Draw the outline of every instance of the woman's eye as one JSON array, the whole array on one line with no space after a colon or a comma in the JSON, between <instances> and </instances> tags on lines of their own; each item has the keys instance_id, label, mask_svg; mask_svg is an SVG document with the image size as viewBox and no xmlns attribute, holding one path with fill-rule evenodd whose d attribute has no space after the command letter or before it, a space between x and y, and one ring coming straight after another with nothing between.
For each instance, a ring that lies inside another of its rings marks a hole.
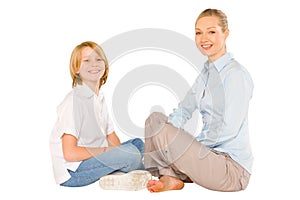
<instances>
[{"instance_id":1,"label":"woman's eye","mask_svg":"<svg viewBox=\"0 0 300 200\"><path fill-rule=\"evenodd\" d=\"M83 62L89 62L89 60L88 59L84 59Z\"/></svg>"},{"instance_id":2,"label":"woman's eye","mask_svg":"<svg viewBox=\"0 0 300 200\"><path fill-rule=\"evenodd\" d=\"M208 33L212 34L215 34L215 31L211 31Z\"/></svg>"},{"instance_id":3,"label":"woman's eye","mask_svg":"<svg viewBox=\"0 0 300 200\"><path fill-rule=\"evenodd\" d=\"M201 34L201 32L197 32L194 34L199 35Z\"/></svg>"}]
</instances>

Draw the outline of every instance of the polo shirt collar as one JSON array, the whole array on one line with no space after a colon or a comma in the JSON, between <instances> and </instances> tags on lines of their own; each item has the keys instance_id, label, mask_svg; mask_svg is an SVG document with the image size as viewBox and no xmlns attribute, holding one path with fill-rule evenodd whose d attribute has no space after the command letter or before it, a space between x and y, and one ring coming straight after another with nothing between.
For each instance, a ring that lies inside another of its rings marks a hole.
<instances>
[{"instance_id":1,"label":"polo shirt collar","mask_svg":"<svg viewBox=\"0 0 300 200\"><path fill-rule=\"evenodd\" d=\"M86 98L90 98L94 96L95 94L86 84L82 83L82 85L77 84L75 88L76 93L80 96L82 96Z\"/></svg>"}]
</instances>

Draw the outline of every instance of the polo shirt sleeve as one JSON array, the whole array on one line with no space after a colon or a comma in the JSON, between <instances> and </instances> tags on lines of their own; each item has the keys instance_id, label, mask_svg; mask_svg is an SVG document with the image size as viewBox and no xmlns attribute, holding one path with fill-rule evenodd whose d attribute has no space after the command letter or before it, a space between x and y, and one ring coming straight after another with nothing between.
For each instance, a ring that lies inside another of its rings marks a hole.
<instances>
[{"instance_id":1,"label":"polo shirt sleeve","mask_svg":"<svg viewBox=\"0 0 300 200\"><path fill-rule=\"evenodd\" d=\"M57 127L57 133L60 138L64 133L73 135L74 136L77 138L78 138L78 131L76 130L74 116L73 111L74 113L73 106L73 95L68 95L65 99L59 106L57 110L58 119L56 129Z\"/></svg>"}]
</instances>

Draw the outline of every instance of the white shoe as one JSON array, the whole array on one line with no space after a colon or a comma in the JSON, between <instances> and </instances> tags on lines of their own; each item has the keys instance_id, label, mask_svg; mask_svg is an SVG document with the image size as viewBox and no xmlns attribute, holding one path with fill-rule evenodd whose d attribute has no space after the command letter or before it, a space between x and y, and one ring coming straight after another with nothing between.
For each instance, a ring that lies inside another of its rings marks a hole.
<instances>
[{"instance_id":1,"label":"white shoe","mask_svg":"<svg viewBox=\"0 0 300 200\"><path fill-rule=\"evenodd\" d=\"M99 181L99 184L102 189L109 190L126 190L133 191L140 190L145 188L147 183L152 177L151 173L145 170L135 170L121 175L117 174L112 174L101 177Z\"/></svg>"}]
</instances>

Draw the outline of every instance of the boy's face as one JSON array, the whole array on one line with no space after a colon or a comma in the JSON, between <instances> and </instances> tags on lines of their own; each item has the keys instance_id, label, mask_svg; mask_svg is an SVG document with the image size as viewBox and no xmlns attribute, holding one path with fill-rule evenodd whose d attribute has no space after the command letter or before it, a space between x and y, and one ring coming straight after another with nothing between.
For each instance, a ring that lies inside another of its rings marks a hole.
<instances>
[{"instance_id":1,"label":"boy's face","mask_svg":"<svg viewBox=\"0 0 300 200\"><path fill-rule=\"evenodd\" d=\"M85 47L82 51L81 65L79 71L78 70L81 79L82 79L83 82L88 83L88 82L91 83L99 85L100 78L102 77L105 71L105 63L103 59L91 48L89 47Z\"/></svg>"}]
</instances>

